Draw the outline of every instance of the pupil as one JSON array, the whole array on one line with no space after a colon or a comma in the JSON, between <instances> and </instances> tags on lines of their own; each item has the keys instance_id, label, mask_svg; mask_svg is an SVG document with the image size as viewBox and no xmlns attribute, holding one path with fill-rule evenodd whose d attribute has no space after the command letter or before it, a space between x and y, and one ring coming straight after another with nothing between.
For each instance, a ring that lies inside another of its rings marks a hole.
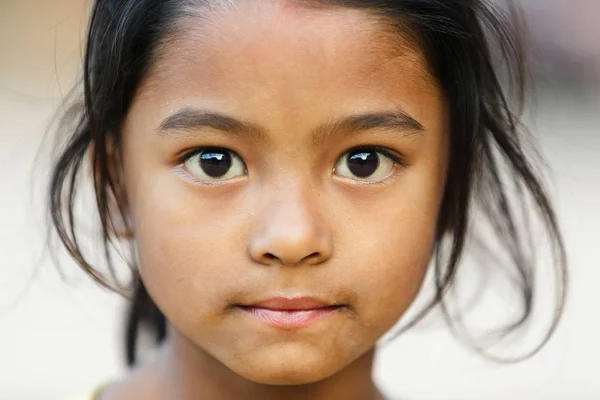
<instances>
[{"instance_id":1,"label":"pupil","mask_svg":"<svg viewBox=\"0 0 600 400\"><path fill-rule=\"evenodd\" d=\"M225 152L209 152L201 154L200 159L200 165L203 171L209 176L215 178L221 177L225 175L229 170L231 166L231 157L229 153Z\"/></svg>"},{"instance_id":2,"label":"pupil","mask_svg":"<svg viewBox=\"0 0 600 400\"><path fill-rule=\"evenodd\" d=\"M376 153L372 152L359 151L351 152L348 158L348 167L351 172L356 176L361 178L365 178L370 176L375 173L379 165L379 159Z\"/></svg>"}]
</instances>

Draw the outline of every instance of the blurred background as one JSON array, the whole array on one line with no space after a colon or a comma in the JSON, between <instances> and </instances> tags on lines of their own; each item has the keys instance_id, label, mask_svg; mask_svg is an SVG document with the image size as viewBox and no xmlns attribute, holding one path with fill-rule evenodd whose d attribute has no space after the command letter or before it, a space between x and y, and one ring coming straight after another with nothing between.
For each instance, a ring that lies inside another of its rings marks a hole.
<instances>
[{"instance_id":1,"label":"blurred background","mask_svg":"<svg viewBox=\"0 0 600 400\"><path fill-rule=\"evenodd\" d=\"M48 126L61 101L77 81L89 2L82 0L0 0L0 400L66 399L116 377L123 372L121 336L123 300L96 287L65 259L58 270L51 262L45 249L44 185L48 170L47 151L53 140L46 140ZM529 105L526 119L533 133L541 142L543 153L551 170L552 192L564 230L572 271L570 299L562 323L548 346L534 358L520 364L506 366L490 363L465 350L441 324L410 332L383 349L377 365L376 379L391 398L430 400L461 400L478 399L501 400L584 400L600 399L599 357L600 317L600 259L596 251L600 237L600 49L600 0L521 0L531 32L531 65L537 85L537 100Z\"/></svg>"}]
</instances>

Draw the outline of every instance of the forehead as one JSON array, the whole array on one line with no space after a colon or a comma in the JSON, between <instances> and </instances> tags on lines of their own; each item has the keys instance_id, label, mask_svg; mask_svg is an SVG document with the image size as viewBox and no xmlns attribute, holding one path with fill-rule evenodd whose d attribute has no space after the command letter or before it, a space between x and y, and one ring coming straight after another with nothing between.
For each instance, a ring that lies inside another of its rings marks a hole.
<instances>
[{"instance_id":1,"label":"forehead","mask_svg":"<svg viewBox=\"0 0 600 400\"><path fill-rule=\"evenodd\" d=\"M266 0L257 0L227 1L211 10L200 10L181 21L173 37L166 41L159 50L159 56L143 88L159 93L176 91L178 97L200 94L206 98L227 97L229 104L251 100L276 100L279 106L329 100L338 104L361 97L366 103L372 97L393 99L398 92L407 95L437 92L436 82L429 74L421 52L386 22L364 11L343 7L309 8L287 2Z\"/></svg>"}]
</instances>

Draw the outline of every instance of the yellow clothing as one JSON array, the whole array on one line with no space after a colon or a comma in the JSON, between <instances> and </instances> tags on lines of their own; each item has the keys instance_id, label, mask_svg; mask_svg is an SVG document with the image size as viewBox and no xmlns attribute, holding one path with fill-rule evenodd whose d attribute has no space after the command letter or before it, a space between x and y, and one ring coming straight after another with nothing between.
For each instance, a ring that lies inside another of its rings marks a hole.
<instances>
[{"instance_id":1,"label":"yellow clothing","mask_svg":"<svg viewBox=\"0 0 600 400\"><path fill-rule=\"evenodd\" d=\"M86 395L75 397L69 400L98 400L101 394L108 386L109 385L104 385L100 387L91 392Z\"/></svg>"},{"instance_id":2,"label":"yellow clothing","mask_svg":"<svg viewBox=\"0 0 600 400\"><path fill-rule=\"evenodd\" d=\"M72 400L97 400L97 395L96 391L93 392L87 395L83 396L76 397L71 399Z\"/></svg>"}]
</instances>

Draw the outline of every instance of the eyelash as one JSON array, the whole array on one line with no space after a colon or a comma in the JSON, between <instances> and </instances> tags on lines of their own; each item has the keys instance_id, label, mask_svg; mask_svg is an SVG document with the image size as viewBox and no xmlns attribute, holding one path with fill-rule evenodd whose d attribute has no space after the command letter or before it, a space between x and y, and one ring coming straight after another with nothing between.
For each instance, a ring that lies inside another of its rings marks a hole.
<instances>
[{"instance_id":1,"label":"eyelash","mask_svg":"<svg viewBox=\"0 0 600 400\"><path fill-rule=\"evenodd\" d=\"M397 165L401 167L405 167L407 166L404 160L404 157L396 152L384 147L373 145L368 145L364 146L358 146L350 148L343 152L336 160L336 164L346 155L352 152L359 151L378 153L391 160ZM197 147L183 153L183 155L179 156L177 160L176 165L181 169L184 164L191 158L201 153L212 150L219 151L228 151L237 155L238 154L227 148L215 146L206 146L202 147ZM196 181L197 179L190 177L188 178Z\"/></svg>"},{"instance_id":2,"label":"eyelash","mask_svg":"<svg viewBox=\"0 0 600 400\"><path fill-rule=\"evenodd\" d=\"M344 152L338 159L339 159L344 155L354 151L374 152L379 153L395 162L397 164L402 167L406 167L406 165L403 156L399 155L398 153L394 152L387 148L379 146L358 146L349 149Z\"/></svg>"},{"instance_id":3,"label":"eyelash","mask_svg":"<svg viewBox=\"0 0 600 400\"><path fill-rule=\"evenodd\" d=\"M404 160L403 156L396 153L384 147L372 145L365 146L361 146L353 147L343 152L338 158L338 160L344 155L350 152L354 151L377 152L389 158L395 162L399 165L404 167L406 166ZM176 163L178 164L182 164L190 158L200 153L213 149L224 151L232 151L224 147L206 146L204 147L197 147L188 151L184 152L183 155L179 156Z\"/></svg>"},{"instance_id":4,"label":"eyelash","mask_svg":"<svg viewBox=\"0 0 600 400\"><path fill-rule=\"evenodd\" d=\"M196 147L187 151L183 152L183 154L178 157L176 161L176 165L182 165L191 158L201 153L210 151L223 152L229 152L234 154L238 154L226 147L214 146L199 146L201 147Z\"/></svg>"}]
</instances>

